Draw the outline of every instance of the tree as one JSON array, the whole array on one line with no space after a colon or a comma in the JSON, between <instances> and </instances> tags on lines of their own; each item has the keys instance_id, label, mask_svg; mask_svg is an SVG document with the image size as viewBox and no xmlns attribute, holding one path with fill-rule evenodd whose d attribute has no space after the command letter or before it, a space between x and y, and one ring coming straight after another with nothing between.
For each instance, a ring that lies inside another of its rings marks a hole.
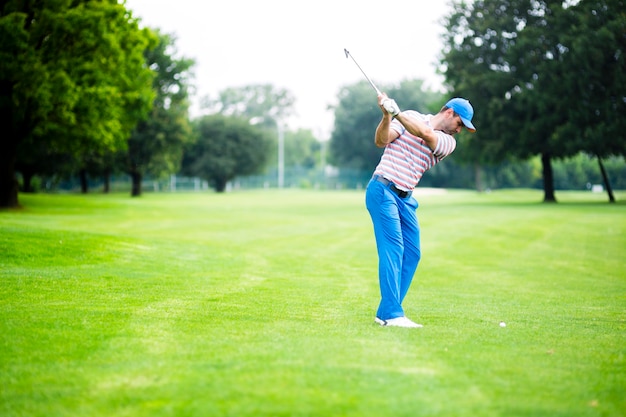
<instances>
[{"instance_id":1,"label":"tree","mask_svg":"<svg viewBox=\"0 0 626 417\"><path fill-rule=\"evenodd\" d=\"M444 51L441 57L441 71L445 77L447 85L454 95L469 98L474 107L478 131L470 138L461 138L462 150L459 154L467 162L473 161L476 165L476 183L480 190L480 165L497 163L509 159L514 159L524 153L531 155L539 151L520 145L520 131L533 119L527 114L516 115L513 106L507 106L507 97L518 90L529 75L520 73L537 69L535 63L524 63L514 62L513 51L518 41L519 33L525 28L540 24L542 14L535 11L541 2L530 0L477 0L470 4L462 1L453 3L453 13L445 20ZM545 150L545 130L538 130L522 137L534 141Z\"/></svg>"},{"instance_id":2,"label":"tree","mask_svg":"<svg viewBox=\"0 0 626 417\"><path fill-rule=\"evenodd\" d=\"M277 88L270 84L253 84L240 87L235 87L227 88L221 91L217 99L205 98L203 107L213 114L217 113L227 116L233 116L245 118L255 124L259 124L271 128L275 128L278 122L284 120L292 115L295 99L291 92L285 89Z\"/></svg>"},{"instance_id":3,"label":"tree","mask_svg":"<svg viewBox=\"0 0 626 417\"><path fill-rule=\"evenodd\" d=\"M389 94L399 105L401 109L412 109L417 110L423 113L428 113L435 114L441 109L442 105L447 100L442 93L427 89L423 80L417 79L406 79L401 81L397 86L390 86Z\"/></svg>"},{"instance_id":4,"label":"tree","mask_svg":"<svg viewBox=\"0 0 626 417\"><path fill-rule=\"evenodd\" d=\"M596 157L610 203L615 201L611 185L602 160L613 156L626 155L626 141L623 136L626 129L626 121L623 116L626 112L626 12L626 2L622 0L583 0L566 10L570 14L569 25L574 30L567 30L562 33L560 43L568 52L564 54L562 65L556 76L558 82L551 86L556 94L568 94L575 99L563 105L563 110L567 116L566 122L558 128L556 134L575 151L581 150Z\"/></svg>"},{"instance_id":5,"label":"tree","mask_svg":"<svg viewBox=\"0 0 626 417\"><path fill-rule=\"evenodd\" d=\"M151 88L152 72L144 65L143 52L155 39L149 30L139 30L136 20L116 0L98 1L58 1L26 2L14 0L4 2L0 15L0 125L5 130L0 147L0 206L17 206L18 202L15 169L19 146L24 149L45 148L52 153L76 156L87 148L102 153L123 148L132 129L149 111L153 97Z\"/></svg>"},{"instance_id":6,"label":"tree","mask_svg":"<svg viewBox=\"0 0 626 417\"><path fill-rule=\"evenodd\" d=\"M182 58L178 59L173 57L176 53L175 38L171 35L162 34L157 31L159 41L155 48L145 50L146 65L156 73L152 84L156 94L151 111L147 120L140 121L134 130L128 142L128 149L125 156L125 168L132 178L132 185L131 196L141 196L141 182L144 175L148 173L157 177L177 172L180 167L184 145L191 139L188 114L189 103L188 98L188 82L191 68L194 64L193 60Z\"/></svg>"},{"instance_id":7,"label":"tree","mask_svg":"<svg viewBox=\"0 0 626 417\"><path fill-rule=\"evenodd\" d=\"M552 160L573 156L581 151L591 151L593 141L600 143L604 151L610 148L606 143L624 142L619 136L624 123L618 115L624 107L624 94L599 94L591 107L585 99L591 92L624 91L624 27L623 0L582 0L578 2L565 2L558 0L478 0L469 5L461 1L454 4L454 12L447 20L446 49L442 57L442 68L447 81L456 94L468 95L475 105L477 121L484 121L472 142L475 160L486 163L518 158L524 159L540 154L543 167L544 201L555 202ZM572 121L593 119L600 108L603 115L599 123L582 124ZM593 136L581 141L580 131L593 132ZM611 126L612 130L590 129L594 125ZM601 31L605 24L609 31Z\"/></svg>"},{"instance_id":8,"label":"tree","mask_svg":"<svg viewBox=\"0 0 626 417\"><path fill-rule=\"evenodd\" d=\"M335 117L334 126L329 144L329 160L331 164L345 168L365 170L371 170L380 158L382 151L374 145L374 132L381 116L381 112L376 102L376 95L367 82L360 82L343 88L339 92L339 102L335 109ZM380 87L384 90L385 86Z\"/></svg>"},{"instance_id":9,"label":"tree","mask_svg":"<svg viewBox=\"0 0 626 417\"><path fill-rule=\"evenodd\" d=\"M233 116L209 115L194 121L193 125L195 140L186 150L183 159L183 174L200 177L211 183L217 192L224 192L228 182L238 176L253 175L261 172L268 159L271 140L266 130L250 124L245 118Z\"/></svg>"},{"instance_id":10,"label":"tree","mask_svg":"<svg viewBox=\"0 0 626 417\"><path fill-rule=\"evenodd\" d=\"M254 125L265 130L270 139L270 146L267 150L269 163L278 164L279 137L280 136L279 127L284 130L284 124L287 118L293 114L294 110L295 99L291 92L285 89L275 87L271 84L253 84L240 87L232 87L221 90L216 100L206 96L203 101L203 107L211 113L242 118Z\"/></svg>"},{"instance_id":11,"label":"tree","mask_svg":"<svg viewBox=\"0 0 626 417\"><path fill-rule=\"evenodd\" d=\"M285 166L292 167L314 168L318 164L321 148L321 143L316 139L311 130L307 129L300 129L295 132L285 132Z\"/></svg>"},{"instance_id":12,"label":"tree","mask_svg":"<svg viewBox=\"0 0 626 417\"><path fill-rule=\"evenodd\" d=\"M374 145L374 133L382 115L377 103L376 95L367 82L363 81L343 88L339 91L339 102L335 109L335 118L334 127L329 144L330 162L339 167L371 171L376 166L382 154L382 150ZM404 80L396 86L378 86L391 97L404 109L414 109L424 113L439 111L444 102L441 94L425 90L421 80Z\"/></svg>"}]
</instances>

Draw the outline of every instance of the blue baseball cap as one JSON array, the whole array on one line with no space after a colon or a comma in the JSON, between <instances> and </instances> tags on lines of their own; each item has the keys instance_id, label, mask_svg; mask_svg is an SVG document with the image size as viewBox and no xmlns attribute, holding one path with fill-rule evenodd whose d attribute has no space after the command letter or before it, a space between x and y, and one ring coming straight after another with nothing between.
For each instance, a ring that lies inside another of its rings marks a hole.
<instances>
[{"instance_id":1,"label":"blue baseball cap","mask_svg":"<svg viewBox=\"0 0 626 417\"><path fill-rule=\"evenodd\" d=\"M472 106L468 100L461 98L453 98L446 103L445 107L451 108L454 112L458 114L466 128L471 132L475 132L477 130L472 123L471 120L474 114L474 111Z\"/></svg>"}]
</instances>

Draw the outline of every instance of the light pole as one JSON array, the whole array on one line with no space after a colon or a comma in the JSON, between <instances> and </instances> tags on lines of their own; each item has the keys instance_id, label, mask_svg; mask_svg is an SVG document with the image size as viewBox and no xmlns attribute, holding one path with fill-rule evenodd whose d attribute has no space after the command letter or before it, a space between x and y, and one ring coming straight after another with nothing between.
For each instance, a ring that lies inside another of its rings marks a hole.
<instances>
[{"instance_id":1,"label":"light pole","mask_svg":"<svg viewBox=\"0 0 626 417\"><path fill-rule=\"evenodd\" d=\"M279 123L277 124L278 134L278 188L281 189L284 187L284 133L282 125Z\"/></svg>"}]
</instances>

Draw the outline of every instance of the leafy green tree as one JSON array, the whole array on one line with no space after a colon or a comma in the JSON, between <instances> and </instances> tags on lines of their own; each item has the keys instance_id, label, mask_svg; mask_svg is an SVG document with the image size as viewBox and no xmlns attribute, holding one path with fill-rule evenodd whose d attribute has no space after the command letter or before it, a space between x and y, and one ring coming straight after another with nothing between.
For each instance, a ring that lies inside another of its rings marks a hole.
<instances>
[{"instance_id":1,"label":"leafy green tree","mask_svg":"<svg viewBox=\"0 0 626 417\"><path fill-rule=\"evenodd\" d=\"M193 60L182 58L176 58L175 38L171 35L162 34L157 31L159 41L155 48L146 50L145 55L146 63L155 73L153 84L156 95L151 111L147 120L139 122L128 141L128 147L125 157L125 168L130 175L132 180L131 196L137 196L141 195L141 184L144 174L150 174L156 177L176 173L179 169L181 164L184 145L191 140L191 132L188 114L189 102L188 97L190 70L194 64Z\"/></svg>"},{"instance_id":2,"label":"leafy green tree","mask_svg":"<svg viewBox=\"0 0 626 417\"><path fill-rule=\"evenodd\" d=\"M398 103L401 109L411 109L419 111L422 113L428 113L433 114L437 113L448 98L439 92L430 90L426 87L423 80L417 79L406 79L401 81L397 86L390 86L390 90L385 92L390 96Z\"/></svg>"},{"instance_id":3,"label":"leafy green tree","mask_svg":"<svg viewBox=\"0 0 626 417\"><path fill-rule=\"evenodd\" d=\"M346 86L341 89L338 96L339 102L335 109L335 117L334 126L329 144L329 162L334 165L343 168L370 170L374 167L382 154L382 150L376 147L374 143L374 133L381 116L381 111L376 102L376 95L367 82L360 82L350 86ZM385 90L384 86L378 87Z\"/></svg>"},{"instance_id":4,"label":"leafy green tree","mask_svg":"<svg viewBox=\"0 0 626 417\"><path fill-rule=\"evenodd\" d=\"M335 120L329 146L329 159L331 163L339 167L371 171L377 164L383 151L374 144L374 132L381 118L381 111L377 104L376 94L367 82L363 81L352 85L343 87L339 93L339 102L335 109ZM412 109L425 113L436 113L445 102L441 94L426 90L421 80L405 80L394 86L378 86L384 92L393 97L402 109Z\"/></svg>"},{"instance_id":5,"label":"leafy green tree","mask_svg":"<svg viewBox=\"0 0 626 417\"><path fill-rule=\"evenodd\" d=\"M563 146L567 146L572 154L581 151L596 156L610 202L615 201L610 182L602 160L613 156L626 155L626 120L623 116L626 112L626 0L582 0L566 10L569 19L559 19L559 22L567 21L568 26L564 28L559 41L562 48L567 50L563 55L562 64L549 85L551 93L562 97L568 94L573 100L566 100L561 108L566 117L565 123L558 127L556 134Z\"/></svg>"},{"instance_id":6,"label":"leafy green tree","mask_svg":"<svg viewBox=\"0 0 626 417\"><path fill-rule=\"evenodd\" d=\"M195 141L187 147L183 159L183 174L202 178L208 181L214 187L217 192L224 192L228 182L239 176L253 175L261 172L264 168L268 159L271 140L266 130L257 126L250 124L249 120L241 117L218 115L209 115L194 121L193 126Z\"/></svg>"},{"instance_id":7,"label":"leafy green tree","mask_svg":"<svg viewBox=\"0 0 626 417\"><path fill-rule=\"evenodd\" d=\"M538 18L533 12L533 0L477 0L471 3L456 0L453 4L453 13L448 16L445 22L446 30L444 34L444 52L441 57L441 70L452 95L469 98L474 107L477 132L471 137L463 136L459 137L460 151L457 155L465 161L476 164L477 185L479 189L483 186L478 184L482 165L494 164L516 156L512 149L522 152L529 149L519 146L519 132L523 127L525 122L524 118L513 117L505 108L505 97L516 90L516 85L523 76L519 73L530 66L512 63L511 50L515 47L520 31L527 26L532 26ZM538 141L543 140L535 135Z\"/></svg>"},{"instance_id":8,"label":"leafy green tree","mask_svg":"<svg viewBox=\"0 0 626 417\"><path fill-rule=\"evenodd\" d=\"M472 142L474 152L467 157L483 163L496 162L513 158L526 159L540 154L543 168L544 202L555 202L552 161L601 147L601 154L621 152L615 144L624 142L619 135L623 130L623 121L617 116L624 108L624 82L624 5L622 0L582 0L578 2L565 2L554 0L478 0L471 3L455 2L454 13L447 18L445 41L447 46L442 58L442 68L447 81L455 93L470 96L475 106L477 120L483 122ZM582 136L579 132L589 132L588 136Z\"/></svg>"},{"instance_id":9,"label":"leafy green tree","mask_svg":"<svg viewBox=\"0 0 626 417\"><path fill-rule=\"evenodd\" d=\"M16 160L15 168L21 175L21 186L20 191L29 193L37 191L31 182L38 177L43 177L62 176L76 171L78 167L77 161L65 154L54 152L44 147L33 147L27 148L21 145L18 149L18 156Z\"/></svg>"},{"instance_id":10,"label":"leafy green tree","mask_svg":"<svg viewBox=\"0 0 626 417\"><path fill-rule=\"evenodd\" d=\"M275 166L278 164L279 126L284 129L285 122L294 112L295 97L289 90L276 87L271 84L251 84L240 87L231 87L220 91L217 98L205 97L203 101L203 107L211 114L217 114L244 118L257 127L265 129L270 140L270 146L267 150L268 154L267 164ZM283 136L286 140L290 133L283 131Z\"/></svg>"},{"instance_id":11,"label":"leafy green tree","mask_svg":"<svg viewBox=\"0 0 626 417\"><path fill-rule=\"evenodd\" d=\"M318 165L320 156L321 144L315 137L310 129L300 129L293 132L285 132L285 145L284 149L285 159L285 166L290 167L294 167L313 168Z\"/></svg>"},{"instance_id":12,"label":"leafy green tree","mask_svg":"<svg viewBox=\"0 0 626 417\"><path fill-rule=\"evenodd\" d=\"M222 90L218 95L218 99L205 98L202 106L212 114L221 114L225 116L233 116L245 118L255 124L259 124L274 129L279 121L283 121L293 114L294 109L295 99L291 92L285 89L275 87L271 84L253 84L240 87L233 87Z\"/></svg>"},{"instance_id":13,"label":"leafy green tree","mask_svg":"<svg viewBox=\"0 0 626 417\"><path fill-rule=\"evenodd\" d=\"M145 117L154 98L151 87L152 73L145 63L142 52L156 40L148 29L140 30L137 22L125 8L115 0L89 1L52 0L37 2L10 0L2 2L0 13L0 124L4 130L3 139L0 143L0 206L16 206L18 202L15 169L19 146L24 149L45 148L51 152L76 156L87 148L102 153L123 148L137 121Z\"/></svg>"}]
</instances>

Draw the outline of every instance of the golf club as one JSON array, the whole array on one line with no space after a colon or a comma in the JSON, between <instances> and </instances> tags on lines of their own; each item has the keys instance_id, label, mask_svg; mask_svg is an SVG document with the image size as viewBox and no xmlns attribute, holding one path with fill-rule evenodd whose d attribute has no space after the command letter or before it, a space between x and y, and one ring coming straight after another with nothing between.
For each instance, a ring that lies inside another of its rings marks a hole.
<instances>
[{"instance_id":1,"label":"golf club","mask_svg":"<svg viewBox=\"0 0 626 417\"><path fill-rule=\"evenodd\" d=\"M366 74L353 57L348 50L344 48L344 53L345 51L346 58L350 57L360 70L363 74L367 80L374 89L379 97L382 93L380 91Z\"/></svg>"}]
</instances>

